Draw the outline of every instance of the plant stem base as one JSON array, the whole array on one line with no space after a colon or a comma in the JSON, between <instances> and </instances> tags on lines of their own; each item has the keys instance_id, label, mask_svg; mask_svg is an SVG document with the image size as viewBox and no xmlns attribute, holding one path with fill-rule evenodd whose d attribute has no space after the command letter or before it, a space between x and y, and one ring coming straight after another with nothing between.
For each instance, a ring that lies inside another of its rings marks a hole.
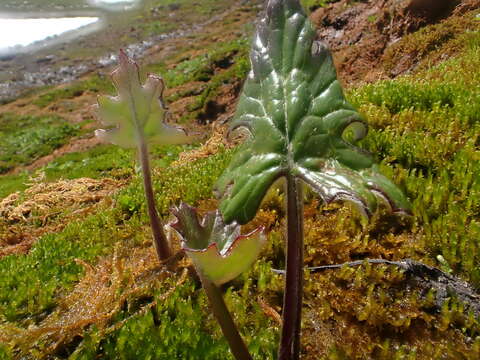
<instances>
[{"instance_id":1,"label":"plant stem base","mask_svg":"<svg viewBox=\"0 0 480 360\"><path fill-rule=\"evenodd\" d=\"M302 185L299 179L289 175L287 178L287 249L286 272L285 287L283 309L283 325L279 351L279 360L298 360L300 352L300 341L301 315L303 291L303 198Z\"/></svg>"}]
</instances>

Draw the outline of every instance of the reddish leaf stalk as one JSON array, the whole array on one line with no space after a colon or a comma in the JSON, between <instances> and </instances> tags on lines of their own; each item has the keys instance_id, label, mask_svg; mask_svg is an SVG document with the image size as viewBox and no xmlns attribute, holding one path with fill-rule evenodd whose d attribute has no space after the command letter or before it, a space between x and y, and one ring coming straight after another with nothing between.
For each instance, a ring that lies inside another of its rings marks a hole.
<instances>
[{"instance_id":1,"label":"reddish leaf stalk","mask_svg":"<svg viewBox=\"0 0 480 360\"><path fill-rule=\"evenodd\" d=\"M287 244L286 273L284 297L283 310L283 323L278 360L295 360L299 359L300 347L301 314L302 307L303 287L303 194L301 181L294 176L289 174L287 177Z\"/></svg>"},{"instance_id":2,"label":"reddish leaf stalk","mask_svg":"<svg viewBox=\"0 0 480 360\"><path fill-rule=\"evenodd\" d=\"M152 230L154 246L159 260L165 260L173 255L163 229L162 223L158 215L155 204L155 199L153 190L150 166L148 150L148 147L143 137L139 135L139 157L142 169L143 177L144 189L147 202L147 208Z\"/></svg>"},{"instance_id":3,"label":"reddish leaf stalk","mask_svg":"<svg viewBox=\"0 0 480 360\"><path fill-rule=\"evenodd\" d=\"M239 333L232 317L224 301L223 297L219 288L198 271L199 276L208 298L213 312L230 347L230 349L236 360L253 360L242 338Z\"/></svg>"}]
</instances>

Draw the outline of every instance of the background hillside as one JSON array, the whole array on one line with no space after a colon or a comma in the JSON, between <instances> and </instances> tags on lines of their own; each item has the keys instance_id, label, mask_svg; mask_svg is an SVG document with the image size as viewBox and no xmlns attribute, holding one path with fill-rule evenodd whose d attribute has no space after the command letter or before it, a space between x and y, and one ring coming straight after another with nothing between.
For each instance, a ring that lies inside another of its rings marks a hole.
<instances>
[{"instance_id":1,"label":"background hillside","mask_svg":"<svg viewBox=\"0 0 480 360\"><path fill-rule=\"evenodd\" d=\"M165 99L170 111L168 120L203 135L198 144L152 147L157 208L167 221L170 207L182 200L206 211L218 207L211 188L231 158L239 139L228 142L224 134L250 66L248 56L255 20L263 8L262 0L150 0L132 13L113 21L105 30L31 54L0 58L0 315L0 359L231 359L228 348L210 311L199 281L191 275L189 260L181 258L172 271L160 265L153 250L141 179L134 162L135 152L100 143L92 133L99 126L91 111L98 95L114 92L108 75L116 64L113 55L122 47L135 57L145 72L160 74L167 84ZM306 274L301 359L480 359L480 4L477 0L439 1L394 0L350 1L302 0L318 32L318 37L329 44L349 100L367 117L370 131L360 145L378 158L382 171L406 193L413 205L413 218L393 217L381 209L368 224L349 203L324 206L313 194L307 193L305 207L306 266L320 266L373 258L396 261L411 259L437 268L449 276L448 284L430 274L410 274L396 266L367 264ZM225 298L255 359L275 359L279 335L283 279L271 270L284 268L283 232L284 226L283 194L280 187L267 195L255 220L245 230L261 223L267 228L268 244L251 270L224 286Z\"/></svg>"}]
</instances>

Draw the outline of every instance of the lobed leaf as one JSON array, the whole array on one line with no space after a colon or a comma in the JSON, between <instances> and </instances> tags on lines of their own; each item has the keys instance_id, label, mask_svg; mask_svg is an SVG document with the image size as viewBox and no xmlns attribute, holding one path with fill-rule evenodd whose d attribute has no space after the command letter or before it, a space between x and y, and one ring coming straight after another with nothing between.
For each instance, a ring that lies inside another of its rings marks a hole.
<instances>
[{"instance_id":1,"label":"lobed leaf","mask_svg":"<svg viewBox=\"0 0 480 360\"><path fill-rule=\"evenodd\" d=\"M220 285L233 279L251 266L258 256L265 240L261 227L245 235L240 235L240 226L236 223L226 225L223 220L219 211L209 213L200 221L195 209L184 203L178 207L173 209L173 213L177 218L176 222L171 225L182 238L182 246L193 262L197 270L215 284Z\"/></svg>"},{"instance_id":2,"label":"lobed leaf","mask_svg":"<svg viewBox=\"0 0 480 360\"><path fill-rule=\"evenodd\" d=\"M120 50L119 59L120 66L112 74L112 78L118 93L117 97L103 96L98 97L98 114L101 122L109 128L97 130L96 135L108 142L124 147L136 147L143 141L154 142L164 144L178 144L190 141L190 139L183 130L168 125L164 122L166 111L162 103L162 98L165 84L161 78L150 74L143 86L141 85L138 65L127 56L124 52Z\"/></svg>"},{"instance_id":3,"label":"lobed leaf","mask_svg":"<svg viewBox=\"0 0 480 360\"><path fill-rule=\"evenodd\" d=\"M336 200L353 200L365 214L369 214L377 207L377 196L387 199L394 211L405 212L409 209L408 201L393 183L379 173L370 155L346 141L346 133L352 129L355 141L365 136L367 128L363 118L345 99L329 50L322 43L315 41L315 30L297 0L268 0L265 17L261 19L254 38L250 57L252 69L246 81L231 128L246 127L251 135L217 183L218 194L223 197L220 207L226 222L236 221L242 224L253 218L267 190L278 177L292 174L306 181L327 203Z\"/></svg>"}]
</instances>

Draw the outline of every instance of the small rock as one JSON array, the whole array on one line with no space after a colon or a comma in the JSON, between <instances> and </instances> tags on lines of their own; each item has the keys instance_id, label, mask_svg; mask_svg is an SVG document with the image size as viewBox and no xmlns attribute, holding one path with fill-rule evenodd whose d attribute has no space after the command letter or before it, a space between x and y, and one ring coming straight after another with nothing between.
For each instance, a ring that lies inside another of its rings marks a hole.
<instances>
[{"instance_id":1,"label":"small rock","mask_svg":"<svg viewBox=\"0 0 480 360\"><path fill-rule=\"evenodd\" d=\"M34 61L38 64L43 64L52 62L55 58L55 56L53 55L50 55L36 59L36 61Z\"/></svg>"}]
</instances>

